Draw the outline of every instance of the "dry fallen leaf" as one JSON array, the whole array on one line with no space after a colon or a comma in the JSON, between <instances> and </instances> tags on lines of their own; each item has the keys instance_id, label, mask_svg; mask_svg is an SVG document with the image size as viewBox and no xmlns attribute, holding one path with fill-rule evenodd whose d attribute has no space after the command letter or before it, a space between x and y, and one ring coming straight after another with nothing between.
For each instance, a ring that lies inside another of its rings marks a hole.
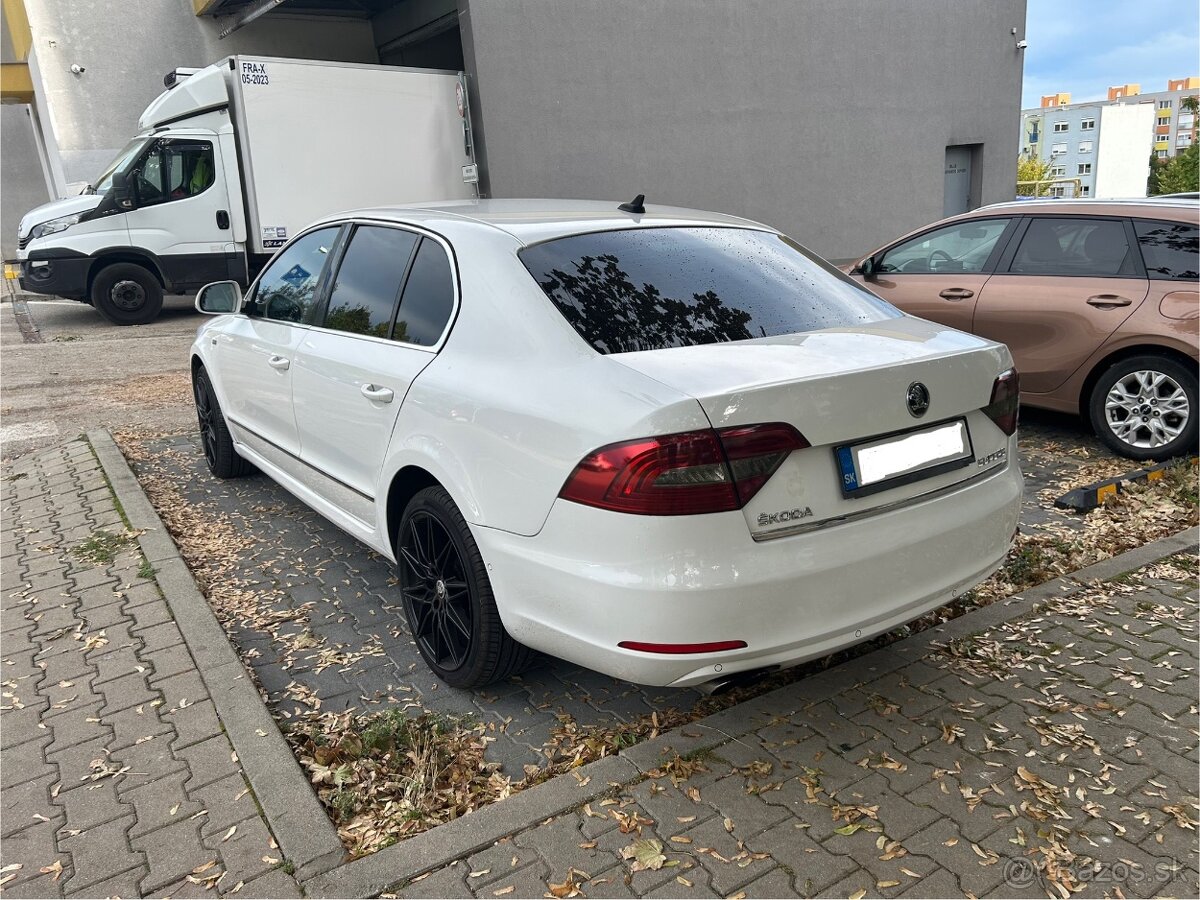
<instances>
[{"instance_id":1,"label":"dry fallen leaf","mask_svg":"<svg viewBox=\"0 0 1200 900\"><path fill-rule=\"evenodd\" d=\"M621 857L626 860L632 860L631 871L636 872L646 870L658 870L665 864L666 860L661 842L655 839L641 839L624 848L620 852Z\"/></svg>"}]
</instances>

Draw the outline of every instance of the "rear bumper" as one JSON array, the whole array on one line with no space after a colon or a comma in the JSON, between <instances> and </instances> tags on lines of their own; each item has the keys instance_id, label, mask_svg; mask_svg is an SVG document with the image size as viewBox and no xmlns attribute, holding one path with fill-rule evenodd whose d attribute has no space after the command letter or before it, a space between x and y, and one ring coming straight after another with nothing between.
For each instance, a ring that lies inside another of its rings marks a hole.
<instances>
[{"instance_id":1,"label":"rear bumper","mask_svg":"<svg viewBox=\"0 0 1200 900\"><path fill-rule=\"evenodd\" d=\"M529 538L482 527L473 530L489 570L503 622L512 636L529 646L619 678L643 684L689 686L759 667L794 665L883 633L963 594L1001 564L1017 526L1024 479L1014 461L999 470L956 491L856 521L765 542L753 542L741 512L666 518L624 515L557 500L540 534ZM620 641L678 644L745 640L745 649L706 654L662 655L620 649Z\"/></svg>"}]
</instances>

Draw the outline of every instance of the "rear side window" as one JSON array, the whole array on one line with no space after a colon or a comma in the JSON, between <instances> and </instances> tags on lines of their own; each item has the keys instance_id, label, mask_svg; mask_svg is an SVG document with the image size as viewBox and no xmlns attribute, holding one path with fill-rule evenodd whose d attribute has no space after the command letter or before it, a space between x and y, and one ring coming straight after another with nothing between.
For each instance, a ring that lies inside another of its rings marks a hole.
<instances>
[{"instance_id":1,"label":"rear side window","mask_svg":"<svg viewBox=\"0 0 1200 900\"><path fill-rule=\"evenodd\" d=\"M345 332L383 338L389 337L404 273L418 238L414 233L392 228L359 226L355 230L337 272L332 288L324 325L328 328Z\"/></svg>"},{"instance_id":2,"label":"rear side window","mask_svg":"<svg viewBox=\"0 0 1200 900\"><path fill-rule=\"evenodd\" d=\"M429 238L423 238L406 283L393 335L393 339L423 346L435 345L444 331L453 311L454 293L453 273L446 252L438 242Z\"/></svg>"},{"instance_id":3,"label":"rear side window","mask_svg":"<svg viewBox=\"0 0 1200 900\"><path fill-rule=\"evenodd\" d=\"M1024 274L1091 277L1102 276L1131 276L1135 274L1133 255L1130 250L1124 224L1121 220L1048 217L1032 219L1023 237L1010 266L1011 273Z\"/></svg>"},{"instance_id":4,"label":"rear side window","mask_svg":"<svg viewBox=\"0 0 1200 900\"><path fill-rule=\"evenodd\" d=\"M519 255L529 272L576 331L599 352L604 354L736 341L874 322L903 315L894 308L840 275L837 271L781 235L745 229L690 227L604 231L552 240L522 250Z\"/></svg>"},{"instance_id":5,"label":"rear side window","mask_svg":"<svg viewBox=\"0 0 1200 900\"><path fill-rule=\"evenodd\" d=\"M1134 226L1149 278L1163 280L1180 280L1195 281L1200 275L1200 243L1197 226L1185 223L1141 220L1134 219Z\"/></svg>"}]
</instances>

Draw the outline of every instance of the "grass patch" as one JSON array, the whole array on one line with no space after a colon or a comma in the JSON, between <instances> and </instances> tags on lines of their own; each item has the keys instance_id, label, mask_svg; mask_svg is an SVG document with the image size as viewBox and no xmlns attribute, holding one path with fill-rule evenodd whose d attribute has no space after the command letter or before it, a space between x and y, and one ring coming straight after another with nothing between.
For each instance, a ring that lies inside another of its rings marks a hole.
<instances>
[{"instance_id":1,"label":"grass patch","mask_svg":"<svg viewBox=\"0 0 1200 900\"><path fill-rule=\"evenodd\" d=\"M139 578L147 580L153 579L157 571L148 560L144 559L143 560L139 567L137 574Z\"/></svg>"},{"instance_id":2,"label":"grass patch","mask_svg":"<svg viewBox=\"0 0 1200 900\"><path fill-rule=\"evenodd\" d=\"M86 540L75 547L71 551L76 557L95 564L108 564L114 561L117 554L133 544L133 536L128 533L116 534L103 529L98 529Z\"/></svg>"}]
</instances>

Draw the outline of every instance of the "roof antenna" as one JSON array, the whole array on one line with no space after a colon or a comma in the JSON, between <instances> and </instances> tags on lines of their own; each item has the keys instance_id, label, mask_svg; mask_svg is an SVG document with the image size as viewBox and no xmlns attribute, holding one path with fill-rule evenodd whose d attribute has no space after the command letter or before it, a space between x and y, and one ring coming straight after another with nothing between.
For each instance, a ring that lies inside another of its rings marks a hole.
<instances>
[{"instance_id":1,"label":"roof antenna","mask_svg":"<svg viewBox=\"0 0 1200 900\"><path fill-rule=\"evenodd\" d=\"M618 210L637 215L645 214L644 200L645 194L638 194L631 202L622 204L618 206Z\"/></svg>"}]
</instances>

